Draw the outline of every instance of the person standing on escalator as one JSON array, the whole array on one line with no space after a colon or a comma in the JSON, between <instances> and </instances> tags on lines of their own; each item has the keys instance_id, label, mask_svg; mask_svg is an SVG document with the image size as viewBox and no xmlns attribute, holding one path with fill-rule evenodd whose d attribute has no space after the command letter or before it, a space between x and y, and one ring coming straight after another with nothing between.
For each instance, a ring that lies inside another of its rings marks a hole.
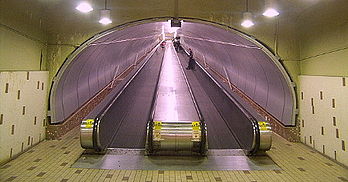
<instances>
[{"instance_id":1,"label":"person standing on escalator","mask_svg":"<svg viewBox=\"0 0 348 182\"><path fill-rule=\"evenodd\" d=\"M193 56L193 52L191 48L189 48L189 59L188 66L185 68L188 70L195 70L195 64L196 64L194 59Z\"/></svg>"},{"instance_id":2,"label":"person standing on escalator","mask_svg":"<svg viewBox=\"0 0 348 182\"><path fill-rule=\"evenodd\" d=\"M173 44L176 51L179 52L181 46L180 43L180 37L175 37L173 41Z\"/></svg>"}]
</instances>

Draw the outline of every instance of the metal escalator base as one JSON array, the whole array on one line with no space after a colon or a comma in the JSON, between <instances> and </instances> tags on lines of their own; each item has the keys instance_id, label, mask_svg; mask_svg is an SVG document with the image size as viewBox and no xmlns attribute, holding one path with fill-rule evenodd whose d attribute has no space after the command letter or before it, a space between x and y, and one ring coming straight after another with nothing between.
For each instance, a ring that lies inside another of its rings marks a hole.
<instances>
[{"instance_id":1,"label":"metal escalator base","mask_svg":"<svg viewBox=\"0 0 348 182\"><path fill-rule=\"evenodd\" d=\"M245 155L243 150L237 149L210 149L206 157L194 156L144 156L145 151L142 149L126 149L116 148L114 149L108 149L105 155L100 155L84 153L72 166L74 168L108 169L123 170L188 170L192 171L207 170L281 170L281 169L269 156L258 156L248 157Z\"/></svg>"}]
</instances>

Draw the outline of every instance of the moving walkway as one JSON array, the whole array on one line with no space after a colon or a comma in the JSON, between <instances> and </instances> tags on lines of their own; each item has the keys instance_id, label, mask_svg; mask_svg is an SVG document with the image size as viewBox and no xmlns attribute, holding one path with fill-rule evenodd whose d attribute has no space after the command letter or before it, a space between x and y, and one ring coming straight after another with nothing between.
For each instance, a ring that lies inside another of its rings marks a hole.
<instances>
[{"instance_id":1,"label":"moving walkway","mask_svg":"<svg viewBox=\"0 0 348 182\"><path fill-rule=\"evenodd\" d=\"M146 150L147 154L152 155L158 154L165 155L183 155L187 154L192 155L196 154L205 155L207 148L206 136L207 134L205 123L188 82L173 46L171 42L165 46L166 48L161 73L156 95L151 110L151 115L147 127L147 131Z\"/></svg>"},{"instance_id":2,"label":"moving walkway","mask_svg":"<svg viewBox=\"0 0 348 182\"><path fill-rule=\"evenodd\" d=\"M208 149L219 149L223 142L233 144L224 146L222 148L242 149L249 155L255 154L260 151L264 151L270 149L270 128L268 123L259 122L247 111L207 72L198 63L197 70L190 73L183 70L183 61L186 55L178 54L174 51L172 43L168 43L164 48L156 48L155 53L146 60L132 77L119 89L107 99L94 111L85 118L81 125L81 144L83 148L101 151L111 148L145 149L146 155L206 155ZM209 127L217 129L207 135ZM220 143L218 141L211 138L220 138ZM206 97L200 97L204 91ZM209 99L210 105L205 103Z\"/></svg>"}]
</instances>

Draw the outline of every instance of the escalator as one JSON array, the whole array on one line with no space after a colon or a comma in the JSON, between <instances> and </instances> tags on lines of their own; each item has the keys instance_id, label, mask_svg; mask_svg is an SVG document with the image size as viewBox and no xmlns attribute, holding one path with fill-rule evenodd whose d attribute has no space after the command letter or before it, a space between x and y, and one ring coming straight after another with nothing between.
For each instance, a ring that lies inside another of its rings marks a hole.
<instances>
[{"instance_id":1,"label":"escalator","mask_svg":"<svg viewBox=\"0 0 348 182\"><path fill-rule=\"evenodd\" d=\"M206 126L200 110L185 74L171 42L169 42L166 47L159 83L157 89L157 93L151 108L151 113L147 127L146 153L149 155L193 155L197 154L201 155L205 155L207 151L206 133Z\"/></svg>"},{"instance_id":2,"label":"escalator","mask_svg":"<svg viewBox=\"0 0 348 182\"><path fill-rule=\"evenodd\" d=\"M129 81L115 95L106 105L98 114L86 117L81 124L81 144L83 148L101 151L110 148L145 149L147 155L206 155L208 149L242 149L249 155L255 154L259 151L269 150L270 144L270 135L269 126L260 126L258 122L201 66L197 64L196 71L184 70L187 58L187 54L183 52L177 54L171 42L164 48L156 48L160 53L154 54L143 64Z\"/></svg>"},{"instance_id":3,"label":"escalator","mask_svg":"<svg viewBox=\"0 0 348 182\"><path fill-rule=\"evenodd\" d=\"M153 99L159 76L164 53L162 49L157 46L150 57L139 67L137 71L118 91L113 98L112 98L103 102L106 102L105 107L95 114L90 114L83 120L81 128L81 147L93 149L96 151L102 151L108 148L134 148L132 149L144 148L146 135L146 123L147 123L150 111L150 105Z\"/></svg>"}]
</instances>

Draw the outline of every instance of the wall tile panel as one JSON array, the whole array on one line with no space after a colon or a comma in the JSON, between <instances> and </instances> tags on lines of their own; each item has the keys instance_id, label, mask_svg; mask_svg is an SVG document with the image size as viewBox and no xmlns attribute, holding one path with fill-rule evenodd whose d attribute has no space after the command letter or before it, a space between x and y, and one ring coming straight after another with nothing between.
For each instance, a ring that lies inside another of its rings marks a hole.
<instances>
[{"instance_id":1,"label":"wall tile panel","mask_svg":"<svg viewBox=\"0 0 348 182\"><path fill-rule=\"evenodd\" d=\"M45 128L41 122L46 118L47 108L47 89L46 87L48 79L48 72L44 71L30 71L28 80L27 72L22 71L18 72L0 72L0 112L3 116L3 122L0 126L0 164L7 161L39 142L45 138ZM5 93L6 82L9 86L8 93ZM37 90L37 83L40 82L40 88ZM20 97L18 97L18 90L20 90ZM25 105L25 112L23 112L23 108ZM36 116L36 126L34 122ZM11 134L13 126L13 134Z\"/></svg>"},{"instance_id":2,"label":"wall tile panel","mask_svg":"<svg viewBox=\"0 0 348 182\"><path fill-rule=\"evenodd\" d=\"M341 163L348 165L348 152L343 150L342 149L342 141L348 141L348 109L348 87L342 83L342 77L314 76L299 76L299 93L303 92L303 101L301 98L301 93L299 97L300 113L299 117L300 121L304 120L305 124L301 126L301 141L306 144L312 147L331 158L336 160ZM335 99L335 107L333 107L332 99ZM310 138L316 142L311 143ZM338 130L338 139L336 133ZM314 109L314 113L313 115L312 109Z\"/></svg>"}]
</instances>

